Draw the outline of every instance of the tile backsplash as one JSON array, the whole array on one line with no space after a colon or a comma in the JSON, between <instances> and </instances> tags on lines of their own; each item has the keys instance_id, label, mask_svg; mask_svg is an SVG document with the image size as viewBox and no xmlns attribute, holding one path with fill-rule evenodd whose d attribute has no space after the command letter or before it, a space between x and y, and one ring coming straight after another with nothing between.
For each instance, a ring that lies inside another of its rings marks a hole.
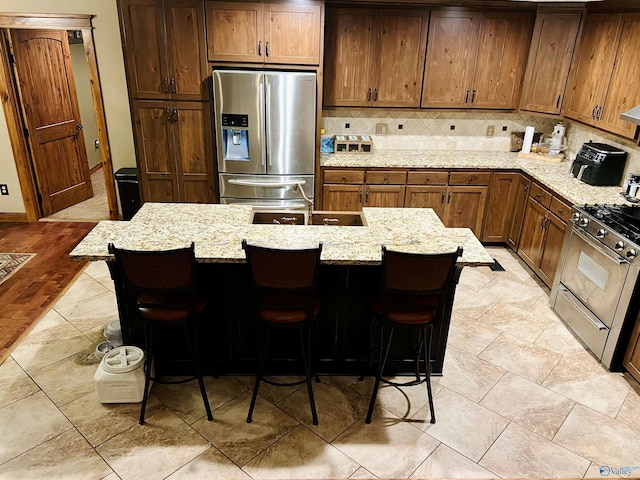
<instances>
[{"instance_id":1,"label":"tile backsplash","mask_svg":"<svg viewBox=\"0 0 640 480\"><path fill-rule=\"evenodd\" d=\"M510 147L510 136L512 132L523 132L526 126L535 126L536 132L551 133L555 124L562 120L538 116L520 113L402 111L371 109L365 110L323 110L322 126L328 134L338 134L371 135L375 149L384 150L465 150L508 151ZM618 147L629 153L625 172L640 173L640 151L636 145L595 129L564 119L568 146L567 154L569 159L573 159L582 144L589 141L604 143ZM384 135L376 135L376 124L386 124L388 133ZM494 133L490 138L486 135L488 127L493 127Z\"/></svg>"}]
</instances>

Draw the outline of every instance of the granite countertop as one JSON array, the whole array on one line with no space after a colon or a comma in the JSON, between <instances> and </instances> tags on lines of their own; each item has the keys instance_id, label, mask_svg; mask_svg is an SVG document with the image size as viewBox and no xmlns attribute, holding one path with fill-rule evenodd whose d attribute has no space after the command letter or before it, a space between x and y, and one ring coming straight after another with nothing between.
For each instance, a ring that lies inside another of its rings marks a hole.
<instances>
[{"instance_id":1,"label":"granite countertop","mask_svg":"<svg viewBox=\"0 0 640 480\"><path fill-rule=\"evenodd\" d=\"M620 194L622 188L618 186L613 187L591 186L573 177L570 173L571 161L567 159L558 163L540 159L531 160L519 158L516 152L471 151L378 150L371 153L351 154L347 153L321 154L321 167L356 167L365 168L370 167L405 168L490 169L520 170L574 204L615 203L627 203Z\"/></svg>"},{"instance_id":2,"label":"granite countertop","mask_svg":"<svg viewBox=\"0 0 640 480\"><path fill-rule=\"evenodd\" d=\"M314 246L323 241L322 263L359 265L376 264L381 262L381 245L385 244L389 249L420 253L439 253L453 250L460 245L465 249L458 264L472 266L493 264L493 260L469 228L446 228L431 209L363 208L366 226L280 225L251 225L252 206L242 205L146 203L131 221L102 221L77 245L70 255L74 259L95 261L111 259L106 247L112 241L117 247L137 250L158 250L185 247L195 241L197 261L205 263L244 263L244 253L241 247L242 240L246 238L247 242L280 248L300 248Z\"/></svg>"}]
</instances>

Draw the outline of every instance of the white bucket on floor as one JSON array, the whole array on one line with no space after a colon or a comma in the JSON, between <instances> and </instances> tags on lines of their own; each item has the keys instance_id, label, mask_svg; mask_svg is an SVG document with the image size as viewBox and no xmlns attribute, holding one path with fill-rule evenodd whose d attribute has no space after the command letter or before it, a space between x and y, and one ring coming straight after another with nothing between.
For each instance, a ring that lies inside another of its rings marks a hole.
<instances>
[{"instance_id":1,"label":"white bucket on floor","mask_svg":"<svg viewBox=\"0 0 640 480\"><path fill-rule=\"evenodd\" d=\"M94 376L94 382L97 399L102 403L137 403L142 401L144 392L145 377L144 372L144 364L145 356L143 350L134 346L119 346L105 354Z\"/></svg>"}]
</instances>

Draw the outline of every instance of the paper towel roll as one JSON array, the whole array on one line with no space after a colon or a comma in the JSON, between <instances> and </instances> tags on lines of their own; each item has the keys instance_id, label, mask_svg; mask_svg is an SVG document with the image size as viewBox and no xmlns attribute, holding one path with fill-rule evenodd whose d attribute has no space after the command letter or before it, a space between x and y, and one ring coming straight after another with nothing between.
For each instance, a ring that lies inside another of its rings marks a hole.
<instances>
[{"instance_id":1,"label":"paper towel roll","mask_svg":"<svg viewBox=\"0 0 640 480\"><path fill-rule=\"evenodd\" d=\"M527 126L525 129L525 133L524 135L522 152L525 153L530 153L533 140L533 137L535 132L535 128L532 126Z\"/></svg>"}]
</instances>

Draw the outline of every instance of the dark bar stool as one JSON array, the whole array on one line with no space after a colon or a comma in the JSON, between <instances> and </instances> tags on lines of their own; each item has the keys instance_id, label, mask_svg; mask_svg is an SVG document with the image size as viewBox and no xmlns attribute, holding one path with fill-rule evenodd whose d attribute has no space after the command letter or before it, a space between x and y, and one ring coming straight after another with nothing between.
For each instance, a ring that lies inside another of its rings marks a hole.
<instances>
[{"instance_id":1,"label":"dark bar stool","mask_svg":"<svg viewBox=\"0 0 640 480\"><path fill-rule=\"evenodd\" d=\"M139 421L143 425L150 381L169 384L184 383L197 378L208 420L213 419L201 371L198 343L198 317L206 308L206 301L197 294L194 247L193 242L189 248L161 251L137 251L118 249L111 242L108 246L109 253L114 254L117 270L122 278L127 296L135 299L137 311L144 325L146 359L145 364L145 386ZM166 381L152 377L151 372L154 355L154 338L156 328L178 327L182 329L195 373L193 377L175 381Z\"/></svg>"},{"instance_id":2,"label":"dark bar stool","mask_svg":"<svg viewBox=\"0 0 640 480\"><path fill-rule=\"evenodd\" d=\"M251 245L244 239L242 244L250 271L253 288L253 301L254 313L261 326L261 348L259 365L247 418L247 424L251 422L261 380L274 386L295 385L306 382L312 415L313 424L317 425L318 421L311 379L311 340L313 327L320 309L320 303L316 297L318 274L322 243L317 248L296 250L274 249ZM264 374L270 336L272 329L297 329L305 372L305 380L296 382L286 383L277 382L264 378ZM306 328L306 343L303 332Z\"/></svg>"},{"instance_id":3,"label":"dark bar stool","mask_svg":"<svg viewBox=\"0 0 640 480\"><path fill-rule=\"evenodd\" d=\"M432 423L436 421L432 395L430 362L432 333L434 328L438 328L443 318L447 297L452 287L457 260L462 254L463 249L459 246L455 252L440 254L417 254L389 251L383 245L382 255L381 294L372 304L376 320L379 320L380 336L378 367L365 423L370 423L379 387L380 381L401 387L426 383ZM382 379L395 329L403 329L418 333L415 366L416 379L402 383ZM419 369L421 357L425 365L425 376L421 377ZM384 340L385 327L389 328L388 340L385 347Z\"/></svg>"}]
</instances>

